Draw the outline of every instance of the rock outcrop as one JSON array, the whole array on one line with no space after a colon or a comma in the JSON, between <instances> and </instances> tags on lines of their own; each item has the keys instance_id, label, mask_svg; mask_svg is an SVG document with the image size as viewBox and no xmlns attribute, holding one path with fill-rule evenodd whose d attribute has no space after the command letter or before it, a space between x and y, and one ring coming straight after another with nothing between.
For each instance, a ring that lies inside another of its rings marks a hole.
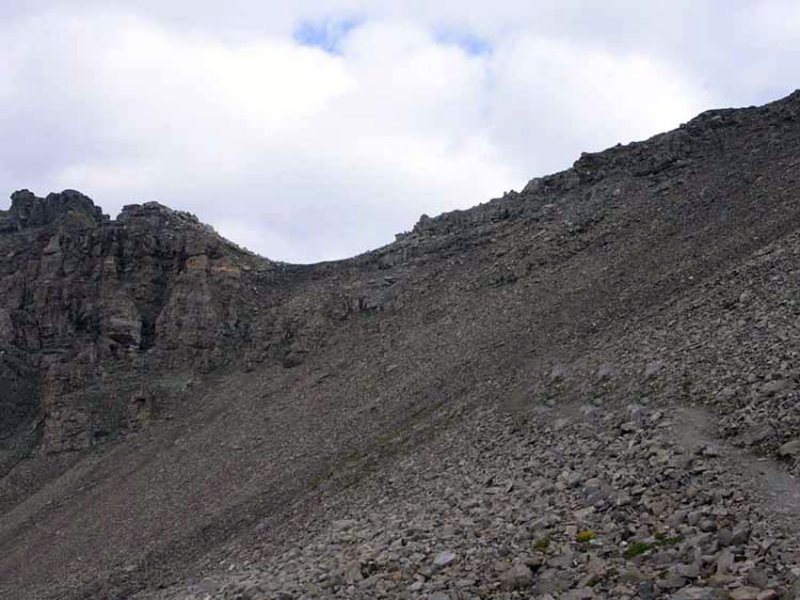
<instances>
[{"instance_id":1,"label":"rock outcrop","mask_svg":"<svg viewBox=\"0 0 800 600\"><path fill-rule=\"evenodd\" d=\"M253 327L246 304L254 300L244 279L250 269L271 270L274 265L233 246L191 215L174 211L155 203L127 206L117 220L111 220L87 197L73 190L38 198L25 190L13 193L11 207L0 223L0 252L5 256L0 274L0 343L3 349L3 377L15 392L0 396L0 410L9 417L0 421L3 437L34 428L40 438L39 449L44 452L81 449L125 426L124 411L130 400L122 380L151 369L190 367L210 368L237 360Z\"/></svg>"}]
</instances>

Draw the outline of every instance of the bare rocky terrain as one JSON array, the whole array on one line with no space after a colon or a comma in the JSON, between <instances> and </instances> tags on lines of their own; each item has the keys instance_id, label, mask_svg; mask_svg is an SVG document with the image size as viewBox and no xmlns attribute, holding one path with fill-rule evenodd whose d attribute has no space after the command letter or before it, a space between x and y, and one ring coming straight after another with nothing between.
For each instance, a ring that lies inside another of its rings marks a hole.
<instances>
[{"instance_id":1,"label":"bare rocky terrain","mask_svg":"<svg viewBox=\"0 0 800 600\"><path fill-rule=\"evenodd\" d=\"M581 156L571 168L471 209L426 218L385 247L344 261L296 266L260 258L219 236L193 216L153 203L129 206L113 221L86 196L71 190L41 198L20 190L0 219L0 599L111 599L162 600L360 598L455 600L492 598L585 599L800 599L800 124L800 91L767 106L707 111L677 129L649 140Z\"/></svg>"}]
</instances>

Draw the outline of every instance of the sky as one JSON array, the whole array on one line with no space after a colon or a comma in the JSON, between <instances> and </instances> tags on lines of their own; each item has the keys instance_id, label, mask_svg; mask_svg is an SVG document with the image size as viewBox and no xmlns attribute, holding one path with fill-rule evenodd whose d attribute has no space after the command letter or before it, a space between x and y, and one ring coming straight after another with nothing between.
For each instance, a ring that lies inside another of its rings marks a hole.
<instances>
[{"instance_id":1,"label":"sky","mask_svg":"<svg viewBox=\"0 0 800 600\"><path fill-rule=\"evenodd\" d=\"M10 0L0 5L0 194L26 188L40 194L78 188L114 217L124 205L156 200L173 208L192 212L230 239L270 259L304 263L348 257L391 242L396 234L410 229L421 215L466 208L523 187L529 179L568 168L581 153L641 139L672 128L709 108L759 104L785 96L800 86L800 3L793 0L555 0L321 1L211 0Z\"/></svg>"}]
</instances>

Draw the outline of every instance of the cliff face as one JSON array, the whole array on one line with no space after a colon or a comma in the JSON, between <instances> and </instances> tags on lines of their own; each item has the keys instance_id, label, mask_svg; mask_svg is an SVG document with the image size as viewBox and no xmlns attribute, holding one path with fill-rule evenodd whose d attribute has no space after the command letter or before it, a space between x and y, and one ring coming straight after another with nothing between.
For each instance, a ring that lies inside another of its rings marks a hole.
<instances>
[{"instance_id":1,"label":"cliff face","mask_svg":"<svg viewBox=\"0 0 800 600\"><path fill-rule=\"evenodd\" d=\"M1 374L11 392L0 395L2 437L36 434L37 440L27 440L44 453L85 448L118 429L134 426L148 394L146 380L125 386L126 378L142 372L193 366L206 369L237 361L246 341L253 336L254 320L247 305L254 298L246 280L253 269L272 270L273 265L231 245L190 215L176 212L154 203L126 207L118 219L111 221L89 198L71 190L41 199L24 190L13 195L11 208L0 221L0 248L3 258L0 275L0 344L3 348Z\"/></svg>"},{"instance_id":2,"label":"cliff face","mask_svg":"<svg viewBox=\"0 0 800 600\"><path fill-rule=\"evenodd\" d=\"M308 591L312 575L283 555L288 542L354 507L367 511L384 504L383 485L417 510L439 510L441 492L451 508L460 503L461 452L512 477L533 473L526 447L547 455L547 477L558 478L584 461L558 435L561 412L550 422L546 412L577 403L586 415L597 408L621 422L598 419L592 424L611 446L626 421L619 411L632 404L648 407L648 425L701 404L714 413L718 439L770 459L800 434L797 410L800 339L796 329L800 246L800 92L764 107L707 112L670 133L580 158L570 170L531 181L525 188L465 211L424 218L394 243L346 261L307 266L285 265L252 255L220 237L193 217L153 203L130 206L112 221L84 195L70 191L41 198L17 191L9 210L0 214L0 500L0 597L155 597L158 586L177 585L162 598L182 598L176 582L217 573L224 558L237 568L282 558L298 598ZM485 590L499 589L485 572L508 544L498 537L471 554L486 560L461 579L487 578ZM604 458L633 482L651 477L647 461L663 451L660 445L630 459L639 471L619 463L617 450ZM393 575L398 595L422 576L431 593L440 591L439 570L408 574L404 562ZM345 583L325 574L323 596L355 597ZM642 512L658 501L693 507L693 499L642 498ZM535 427L541 418L554 445L553 452L542 446ZM302 549L316 565L322 541L312 537ZM439 466L454 477L447 487L432 493ZM635 510L600 504L621 519L641 519ZM663 441L684 434L667 423L653 434ZM783 455L775 469L799 470L797 457ZM529 438L515 443L519 420L531 423ZM531 507L523 504L508 513L508 529ZM721 551L702 540L685 555ZM564 538L564 553L595 551ZM432 528L422 523L417 547L425 549ZM697 521L679 535L702 537ZM470 471L466 479L485 481L488 473ZM673 527L656 519L646 527ZM586 497L567 499L570 510ZM327 542L338 552L337 532ZM370 528L365 539L383 539Z\"/></svg>"},{"instance_id":3,"label":"cliff face","mask_svg":"<svg viewBox=\"0 0 800 600\"><path fill-rule=\"evenodd\" d=\"M73 190L38 198L26 190L13 193L11 209L0 217L0 251L4 257L0 273L0 343L3 349L0 376L12 392L0 394L0 438L13 440L6 445L6 469L21 450L50 453L87 448L123 430L135 428L185 392L194 372L205 373L224 368L248 368L269 360L290 367L301 364L308 353L323 342L330 328L350 314L377 308L381 300L367 300L356 290L311 289L304 296L292 297L296 283L315 278L318 269L279 264L257 256L225 240L191 214L174 211L154 202L125 207L116 220L111 220L87 197Z\"/></svg>"}]
</instances>

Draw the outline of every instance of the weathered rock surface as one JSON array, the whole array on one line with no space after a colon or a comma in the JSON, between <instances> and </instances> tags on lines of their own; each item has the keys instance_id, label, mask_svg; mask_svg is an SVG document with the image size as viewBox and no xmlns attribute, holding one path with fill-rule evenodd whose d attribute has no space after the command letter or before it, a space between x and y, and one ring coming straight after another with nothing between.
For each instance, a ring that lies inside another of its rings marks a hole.
<instances>
[{"instance_id":1,"label":"weathered rock surface","mask_svg":"<svg viewBox=\"0 0 800 600\"><path fill-rule=\"evenodd\" d=\"M800 574L794 567L800 541L786 535L771 517L774 509L765 495L767 480L757 467L758 461L733 448L719 447L705 428L707 413L682 408L668 417L662 411L640 405L612 408L574 404L557 408L540 408L524 424L492 411L478 411L478 422L464 423L412 458L400 458L349 498L342 508L351 517L345 530L334 523L301 540L266 562L251 548L228 556L226 574L161 594L161 598L235 598L249 588L257 597L271 598L282 592L291 598L431 598L437 593L449 598L545 598L670 598L681 599L756 598L763 594L786 594ZM351 565L358 565L363 578L347 577ZM722 542L722 531L740 532ZM637 423L621 436L620 425Z\"/></svg>"},{"instance_id":2,"label":"weathered rock surface","mask_svg":"<svg viewBox=\"0 0 800 600\"><path fill-rule=\"evenodd\" d=\"M794 598L800 590L800 493L794 476L800 474L800 372L797 291L800 287L800 93L763 107L710 112L651 140L581 157L570 170L540 179L477 208L426 218L386 247L346 261L307 266L287 265L257 257L222 239L192 216L152 203L130 206L112 221L86 197L72 190L43 198L17 191L0 224L0 598L398 598L450 600L473 598Z\"/></svg>"}]
</instances>

